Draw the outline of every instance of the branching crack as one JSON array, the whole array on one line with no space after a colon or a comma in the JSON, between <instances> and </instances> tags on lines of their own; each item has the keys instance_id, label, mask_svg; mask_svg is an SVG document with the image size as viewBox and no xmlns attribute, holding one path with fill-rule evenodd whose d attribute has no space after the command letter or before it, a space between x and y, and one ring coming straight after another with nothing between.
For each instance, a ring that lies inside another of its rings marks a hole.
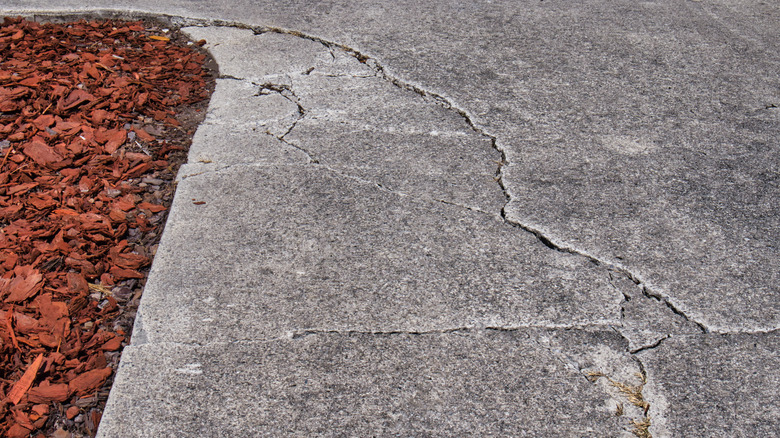
<instances>
[{"instance_id":1,"label":"branching crack","mask_svg":"<svg viewBox=\"0 0 780 438\"><path fill-rule=\"evenodd\" d=\"M646 285L642 284L641 290L644 296L648 298L656 300L664 305L674 313L680 316L685 320L693 323L704 333L708 333L710 330L702 323L691 318L669 301L669 299L657 293L652 292ZM636 283L641 285L641 282Z\"/></svg>"},{"instance_id":2,"label":"branching crack","mask_svg":"<svg viewBox=\"0 0 780 438\"><path fill-rule=\"evenodd\" d=\"M346 77L347 78L358 78L362 79L376 77L376 75L361 75L346 73L320 73L314 70L313 74L316 75L325 77L338 78Z\"/></svg>"},{"instance_id":3,"label":"branching crack","mask_svg":"<svg viewBox=\"0 0 780 438\"><path fill-rule=\"evenodd\" d=\"M308 150L286 139L286 136L292 132L299 122L306 117L306 109L301 105L299 97L294 92L292 85L284 84L264 83L259 85L260 88L257 95L260 96L274 94L278 94L297 106L297 114L296 118L285 131L279 135L266 130L266 134L273 136L283 143L304 153L307 157L310 163L319 163L319 160Z\"/></svg>"},{"instance_id":4,"label":"branching crack","mask_svg":"<svg viewBox=\"0 0 780 438\"><path fill-rule=\"evenodd\" d=\"M643 294L662 303L675 313L699 326L705 332L709 331L704 324L694 320L673 304L669 299L658 292L651 291L638 275L632 272L625 267L607 262L584 252L553 241L541 231L536 229L531 226L509 218L506 212L506 206L512 201L503 179L503 167L508 163L505 148L499 143L498 138L476 124L470 114L465 110L458 107L446 97L405 81L388 73L384 67L375 59L351 47L297 31L273 27L256 29L256 33L271 32L291 35L317 42L330 49L337 48L356 58L360 62L369 66L377 72L377 76L400 88L414 92L423 97L457 113L474 132L490 140L493 149L499 153L501 157L494 177L504 194L506 201L500 213L501 218L507 223L533 235L543 244L552 250L584 257L597 266L605 266L628 276L637 284L642 285Z\"/></svg>"},{"instance_id":5,"label":"branching crack","mask_svg":"<svg viewBox=\"0 0 780 438\"><path fill-rule=\"evenodd\" d=\"M255 34L272 33L285 34L320 43L332 53L334 49L339 49L374 70L377 76L402 89L411 91L445 108L456 112L474 132L490 140L493 149L497 151L501 157L494 177L504 194L506 201L500 212L500 217L507 223L533 235L543 244L552 250L584 257L598 266L605 266L628 276L637 284L642 286L643 294L662 303L675 313L699 326L705 332L709 331L703 323L694 320L660 293L650 290L638 275L623 266L605 261L579 250L554 242L552 238L531 226L509 218L505 209L512 199L503 180L503 168L508 162L505 148L499 143L498 138L476 124L470 114L457 106L448 98L438 93L426 90L392 75L374 58L352 47L294 30L267 26L250 26L240 23L211 20L205 20L194 23L190 20L189 25L211 25L251 29ZM289 131L278 138L289 145L306 153L314 164L320 162L303 148L284 139ZM290 91L289 88L276 89L272 85L268 90L277 92ZM305 111L299 106L302 118ZM296 127L294 123L290 130Z\"/></svg>"}]
</instances>

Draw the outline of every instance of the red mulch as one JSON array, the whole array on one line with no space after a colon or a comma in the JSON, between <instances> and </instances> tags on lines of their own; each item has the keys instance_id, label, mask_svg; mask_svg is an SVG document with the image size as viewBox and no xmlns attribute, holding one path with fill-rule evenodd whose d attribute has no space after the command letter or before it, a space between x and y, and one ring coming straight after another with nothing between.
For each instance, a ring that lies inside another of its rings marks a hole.
<instances>
[{"instance_id":1,"label":"red mulch","mask_svg":"<svg viewBox=\"0 0 780 438\"><path fill-rule=\"evenodd\" d=\"M132 319L171 200L173 177L213 86L213 73L205 66L206 54L183 44L181 35L149 22L98 21L57 24L6 18L0 28L0 400L0 425L5 437L94 436L122 347L128 342Z\"/></svg>"}]
</instances>

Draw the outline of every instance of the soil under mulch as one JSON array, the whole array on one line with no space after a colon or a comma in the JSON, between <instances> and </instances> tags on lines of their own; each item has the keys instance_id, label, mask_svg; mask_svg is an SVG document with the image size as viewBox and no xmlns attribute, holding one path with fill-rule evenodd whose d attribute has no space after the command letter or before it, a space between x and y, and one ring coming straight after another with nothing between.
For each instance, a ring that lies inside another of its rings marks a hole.
<instances>
[{"instance_id":1,"label":"soil under mulch","mask_svg":"<svg viewBox=\"0 0 780 438\"><path fill-rule=\"evenodd\" d=\"M5 437L94 437L123 346L128 343L135 312L173 195L173 181L198 123L202 120L216 74L206 55L176 32L153 22L85 21L58 24L30 22L20 18L5 18L0 30L0 343L0 424Z\"/></svg>"}]
</instances>

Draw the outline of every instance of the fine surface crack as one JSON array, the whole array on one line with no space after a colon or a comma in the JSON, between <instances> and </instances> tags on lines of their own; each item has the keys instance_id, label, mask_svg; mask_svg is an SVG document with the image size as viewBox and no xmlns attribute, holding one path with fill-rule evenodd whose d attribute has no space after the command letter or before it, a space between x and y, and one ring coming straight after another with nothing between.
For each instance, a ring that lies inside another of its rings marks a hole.
<instances>
[{"instance_id":1,"label":"fine surface crack","mask_svg":"<svg viewBox=\"0 0 780 438\"><path fill-rule=\"evenodd\" d=\"M442 329L418 331L394 330L387 331L375 330L345 330L323 329L304 329L291 331L290 339L298 339L312 335L342 335L346 336L357 335L374 335L381 336L404 335L424 335L447 334L458 332L467 332L475 329L475 327L463 326L465 327L457 327Z\"/></svg>"},{"instance_id":2,"label":"fine surface crack","mask_svg":"<svg viewBox=\"0 0 780 438\"><path fill-rule=\"evenodd\" d=\"M648 350L654 349L660 346L663 342L672 336L668 334L659 339L655 342L648 345L637 348L629 351L631 355L635 355L638 353ZM641 364L641 362L637 357L637 361Z\"/></svg>"},{"instance_id":3,"label":"fine surface crack","mask_svg":"<svg viewBox=\"0 0 780 438\"><path fill-rule=\"evenodd\" d=\"M279 135L276 135L266 130L266 134L273 136L285 144L300 151L306 155L310 163L318 164L319 160L308 150L292 142L288 141L285 137L293 131L299 122L306 117L306 109L301 105L299 97L295 93L291 84L264 83L259 85L260 88L257 95L267 95L275 93L280 95L292 103L297 106L297 114L296 118L286 130L286 131Z\"/></svg>"}]
</instances>

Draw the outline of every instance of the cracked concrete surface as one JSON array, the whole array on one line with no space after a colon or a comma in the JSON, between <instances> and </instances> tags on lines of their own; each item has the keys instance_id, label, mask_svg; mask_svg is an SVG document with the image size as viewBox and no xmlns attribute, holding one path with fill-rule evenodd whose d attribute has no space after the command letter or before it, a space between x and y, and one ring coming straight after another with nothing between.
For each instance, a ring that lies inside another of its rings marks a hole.
<instances>
[{"instance_id":1,"label":"cracked concrete surface","mask_svg":"<svg viewBox=\"0 0 780 438\"><path fill-rule=\"evenodd\" d=\"M146 425L146 436L169 436L174 430L181 436L201 436L204 417L220 425L214 436L258 435L331 436L393 436L397 435L440 436L621 436L621 419L613 415L603 396L575 370L566 367L544 348L528 341L528 332L469 331L444 334L414 335L376 335L316 334L300 338L259 343L233 344L210 343L200 348L181 344L147 344L130 349L123 358L125 372L116 378L116 389L128 395L113 407L125 411L132 422L116 421L100 432L105 436L135 436L137 423ZM185 388L190 385L207 385L208 403L166 388ZM137 379L167 382L164 387L138 388Z\"/></svg>"},{"instance_id":2,"label":"cracked concrete surface","mask_svg":"<svg viewBox=\"0 0 780 438\"><path fill-rule=\"evenodd\" d=\"M674 336L692 336L709 331L702 323L690 319L666 298L654 293L624 266L608 264L588 254L555 244L542 232L507 216L503 208L511 196L501 177L506 157L494 138L475 126L467 114L441 97L385 76L381 64L369 69L356 52L299 35L208 27L184 29L195 39L206 39L229 54L231 43L249 52L305 39L306 52L274 69L266 57L261 68L244 55L237 65L213 52L229 78L214 96L213 119L222 120L222 101L238 108L236 125L254 125L256 130L302 152L306 160L294 164L266 159L209 160L184 167L176 207L179 219L170 223L155 266L167 274L151 277L134 338L140 352L166 342L209 345L239 340L245 345L276 339L286 333L291 341L313 336L452 336L465 333L481 336L495 330L523 333L549 356L547 364L556 363L591 386L588 397L599 399L599 427L582 431L600 436L641 435L644 420L659 437L669 433L667 396L642 389L654 388L638 355L654 350ZM242 219L215 231L211 225L227 212ZM498 424L507 435L518 432L499 420L483 422L487 434ZM627 398L621 388L633 389L642 402ZM559 426L571 433L581 426L567 423ZM526 424L533 419L523 414L513 424ZM620 413L621 422L608 421L609 413ZM407 423L402 428L425 430L422 425ZM561 403L544 409L559 415ZM259 421L257 431L276 427ZM435 431L459 430L439 424ZM377 423L362 431L384 430ZM206 158L209 145L198 145ZM211 114L201 129L208 132ZM470 166L449 167L453 161ZM191 247L194 235L201 246ZM212 260L221 260L215 273ZM196 197L206 205L191 204ZM262 212L253 206L264 203Z\"/></svg>"},{"instance_id":3,"label":"cracked concrete surface","mask_svg":"<svg viewBox=\"0 0 780 438\"><path fill-rule=\"evenodd\" d=\"M197 133L139 315L132 346L127 348L100 436L230 436L238 434L365 435L641 436L637 425L648 419L652 436L771 436L780 424L777 391L777 202L778 67L777 5L758 2L588 2L578 4L496 2L356 5L349 1L263 5L172 3L161 12L206 19L172 19L184 24L241 24L187 28L196 39L206 38L222 72L206 121ZM160 7L140 0L147 10L160 12Z\"/></svg>"}]
</instances>

